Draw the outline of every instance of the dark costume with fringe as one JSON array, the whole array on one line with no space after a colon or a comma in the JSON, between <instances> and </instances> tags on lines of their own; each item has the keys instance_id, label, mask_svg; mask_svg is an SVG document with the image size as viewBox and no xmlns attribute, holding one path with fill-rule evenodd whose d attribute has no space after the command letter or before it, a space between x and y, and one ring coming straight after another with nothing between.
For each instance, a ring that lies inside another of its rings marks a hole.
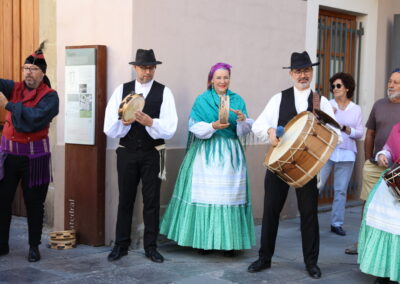
<instances>
[{"instance_id":1,"label":"dark costume with fringe","mask_svg":"<svg viewBox=\"0 0 400 284\"><path fill-rule=\"evenodd\" d=\"M50 121L58 114L59 102L57 92L50 88L49 79L45 75L42 82L34 89L28 87L25 82L18 82L0 79L0 90L9 100L5 107L7 111L1 142L0 155L0 247L8 247L11 218L12 204L18 183L21 180L24 199L27 211L29 234L29 244L34 247L40 244L44 211L44 203L51 178L51 157L48 133ZM25 64L34 64L45 73L47 65L42 52L43 45L25 60Z\"/></svg>"}]
</instances>

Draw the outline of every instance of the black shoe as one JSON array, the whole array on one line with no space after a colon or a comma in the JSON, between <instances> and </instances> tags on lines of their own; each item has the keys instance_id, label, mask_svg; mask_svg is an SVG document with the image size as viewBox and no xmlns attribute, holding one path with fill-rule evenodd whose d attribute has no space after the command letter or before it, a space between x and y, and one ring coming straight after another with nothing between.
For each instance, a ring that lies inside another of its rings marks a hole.
<instances>
[{"instance_id":1,"label":"black shoe","mask_svg":"<svg viewBox=\"0 0 400 284\"><path fill-rule=\"evenodd\" d=\"M158 263L162 263L164 260L163 256L155 249L150 249L145 252L145 256L149 258L152 261Z\"/></svg>"},{"instance_id":2,"label":"black shoe","mask_svg":"<svg viewBox=\"0 0 400 284\"><path fill-rule=\"evenodd\" d=\"M4 245L0 246L0 256L5 255L7 255L9 252L9 246L7 245Z\"/></svg>"},{"instance_id":3,"label":"black shoe","mask_svg":"<svg viewBox=\"0 0 400 284\"><path fill-rule=\"evenodd\" d=\"M377 277L374 282L374 284L385 284L390 283L390 278L382 277Z\"/></svg>"},{"instance_id":4,"label":"black shoe","mask_svg":"<svg viewBox=\"0 0 400 284\"><path fill-rule=\"evenodd\" d=\"M307 266L306 268L309 274L312 278L317 279L321 278L321 272L320 268L316 265L310 265L312 266Z\"/></svg>"},{"instance_id":5,"label":"black shoe","mask_svg":"<svg viewBox=\"0 0 400 284\"><path fill-rule=\"evenodd\" d=\"M332 232L338 235L345 236L346 234L346 233L341 226L337 227L331 225L331 232Z\"/></svg>"},{"instance_id":6,"label":"black shoe","mask_svg":"<svg viewBox=\"0 0 400 284\"><path fill-rule=\"evenodd\" d=\"M113 249L109 255L108 256L108 261L115 261L128 254L128 249L124 247L117 245L115 245Z\"/></svg>"},{"instance_id":7,"label":"black shoe","mask_svg":"<svg viewBox=\"0 0 400 284\"><path fill-rule=\"evenodd\" d=\"M30 246L28 256L28 261L31 262L36 262L40 260L41 258L40 253L38 247L39 246Z\"/></svg>"},{"instance_id":8,"label":"black shoe","mask_svg":"<svg viewBox=\"0 0 400 284\"><path fill-rule=\"evenodd\" d=\"M269 259L264 258L260 257L260 258L251 264L248 268L248 272L254 273L252 272L258 272L262 270L267 269L271 267L271 260Z\"/></svg>"}]
</instances>

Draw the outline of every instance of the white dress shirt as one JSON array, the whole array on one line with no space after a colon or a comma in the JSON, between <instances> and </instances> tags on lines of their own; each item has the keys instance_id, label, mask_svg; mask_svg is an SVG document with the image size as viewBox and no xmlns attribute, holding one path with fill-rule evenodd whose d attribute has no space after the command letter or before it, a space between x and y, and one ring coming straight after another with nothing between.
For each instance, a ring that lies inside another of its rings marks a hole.
<instances>
[{"instance_id":1,"label":"white dress shirt","mask_svg":"<svg viewBox=\"0 0 400 284\"><path fill-rule=\"evenodd\" d=\"M161 105L159 118L153 118L153 124L151 127L147 126L145 128L149 135L154 139L171 139L176 130L178 121L174 99L173 95L170 89L165 86L163 93L163 101ZM118 110L122 100L123 84L121 84L114 91L108 103L106 108L104 126L103 130L106 135L111 138L120 138L125 136L129 131L132 125L123 125L121 121L118 118ZM154 80L144 84L142 84L135 80L135 92L143 94L144 98L146 98L150 91Z\"/></svg>"},{"instance_id":2,"label":"white dress shirt","mask_svg":"<svg viewBox=\"0 0 400 284\"><path fill-rule=\"evenodd\" d=\"M282 96L281 92L274 95L269 101L263 111L253 124L252 129L253 133L260 139L264 142L269 144L270 143L267 131L270 128L276 128L278 123L280 106ZM311 88L301 91L294 87L294 94L295 106L297 113L299 113L307 110L308 106L308 98L310 94ZM335 117L332 106L327 99L323 96L321 96L320 105L320 109L326 113L333 118ZM337 133L339 138L339 142L341 142L341 137L340 130L332 127L333 130Z\"/></svg>"}]
</instances>

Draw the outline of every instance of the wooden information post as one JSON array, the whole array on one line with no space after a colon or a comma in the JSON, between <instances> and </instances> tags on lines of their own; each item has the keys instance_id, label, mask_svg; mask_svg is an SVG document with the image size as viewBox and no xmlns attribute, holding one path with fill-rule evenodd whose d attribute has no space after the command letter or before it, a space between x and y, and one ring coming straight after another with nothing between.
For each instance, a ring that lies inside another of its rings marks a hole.
<instances>
[{"instance_id":1,"label":"wooden information post","mask_svg":"<svg viewBox=\"0 0 400 284\"><path fill-rule=\"evenodd\" d=\"M107 101L106 86L107 63L106 65L106 47L101 45L92 45L88 46L66 46L65 83L65 193L65 230L75 229L77 233L77 239L79 243L95 246L104 245L105 215L105 159L106 137L103 131L104 115Z\"/></svg>"}]
</instances>

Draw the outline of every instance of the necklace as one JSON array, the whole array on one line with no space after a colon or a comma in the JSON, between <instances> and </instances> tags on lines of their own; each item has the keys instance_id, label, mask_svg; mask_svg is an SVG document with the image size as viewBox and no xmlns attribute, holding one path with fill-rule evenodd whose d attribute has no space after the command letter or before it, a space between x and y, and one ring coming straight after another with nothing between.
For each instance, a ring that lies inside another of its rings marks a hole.
<instances>
[{"instance_id":1,"label":"necklace","mask_svg":"<svg viewBox=\"0 0 400 284\"><path fill-rule=\"evenodd\" d=\"M337 102L338 106L340 110L345 110L350 102L350 100L347 100L343 103L341 103Z\"/></svg>"}]
</instances>

